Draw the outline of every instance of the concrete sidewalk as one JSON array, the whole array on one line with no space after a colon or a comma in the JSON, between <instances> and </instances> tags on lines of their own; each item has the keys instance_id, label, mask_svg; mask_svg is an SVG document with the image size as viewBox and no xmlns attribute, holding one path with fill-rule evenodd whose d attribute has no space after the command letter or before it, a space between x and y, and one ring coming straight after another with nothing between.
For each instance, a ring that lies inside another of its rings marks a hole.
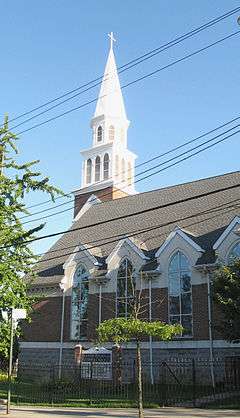
<instances>
[{"instance_id":1,"label":"concrete sidewalk","mask_svg":"<svg viewBox=\"0 0 240 418\"><path fill-rule=\"evenodd\" d=\"M57 417L64 418L71 417L75 418L79 417L92 418L120 418L122 417L129 418L138 416L137 410L131 409L101 409L91 408L87 409L83 408L50 408L28 407L12 407L10 417L17 418L53 418ZM162 408L158 409L153 409L145 410L145 418L223 418L231 417L240 418L240 411L228 410L213 410L177 408ZM0 411L0 417L5 417L6 413L2 408Z\"/></svg>"}]
</instances>

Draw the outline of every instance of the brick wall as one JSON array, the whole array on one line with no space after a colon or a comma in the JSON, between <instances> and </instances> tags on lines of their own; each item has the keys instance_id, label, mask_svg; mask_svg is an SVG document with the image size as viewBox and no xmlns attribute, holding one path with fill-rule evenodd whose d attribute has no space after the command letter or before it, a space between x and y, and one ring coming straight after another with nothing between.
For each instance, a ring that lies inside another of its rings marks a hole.
<instances>
[{"instance_id":1,"label":"brick wall","mask_svg":"<svg viewBox=\"0 0 240 418\"><path fill-rule=\"evenodd\" d=\"M216 327L220 325L223 318L223 314L220 310L218 306L214 303L212 305L212 313L213 331L213 338L218 340L219 339L223 339L223 337L221 333Z\"/></svg>"},{"instance_id":2,"label":"brick wall","mask_svg":"<svg viewBox=\"0 0 240 418\"><path fill-rule=\"evenodd\" d=\"M208 325L208 313L207 284L196 285L192 286L192 292L193 314L193 335L195 340L205 340L209 338Z\"/></svg>"},{"instance_id":3,"label":"brick wall","mask_svg":"<svg viewBox=\"0 0 240 418\"><path fill-rule=\"evenodd\" d=\"M168 322L168 289L166 288L153 288L152 291L152 319L155 320L159 320L163 322Z\"/></svg>"},{"instance_id":4,"label":"brick wall","mask_svg":"<svg viewBox=\"0 0 240 418\"><path fill-rule=\"evenodd\" d=\"M23 335L22 340L35 342L40 341L52 342L60 340L61 317L62 307L62 296L57 297L45 298L34 305L34 310L31 315L32 323L22 322ZM209 339L208 326L207 284L201 284L192 286L193 310L193 330L194 340L205 340ZM167 288L152 288L152 320L159 320L164 322L168 322L168 292ZM96 340L96 329L98 325L99 305L99 295L89 294L88 314L87 337L90 342ZM115 317L116 309L116 293L102 293L102 321ZM70 341L71 302L71 297L66 295L65 299L64 342ZM147 320L149 316L149 294L148 289L144 289L142 295L142 303L143 307L141 317ZM221 320L221 316L218 310L213 305L213 325ZM213 329L213 335L214 339L222 339L220 333Z\"/></svg>"},{"instance_id":5,"label":"brick wall","mask_svg":"<svg viewBox=\"0 0 240 418\"><path fill-rule=\"evenodd\" d=\"M89 299L87 315L88 319L87 326L87 340L92 341L96 339L96 328L98 325L99 304L99 298L98 294L89 294Z\"/></svg>"},{"instance_id":6,"label":"brick wall","mask_svg":"<svg viewBox=\"0 0 240 418\"><path fill-rule=\"evenodd\" d=\"M61 320L62 306L62 296L56 297L45 298L35 304L31 316L31 322L22 321L21 325L22 331L22 340L35 342L39 341L54 342L60 340ZM65 297L65 306L64 329L64 341L70 341L70 319L71 297Z\"/></svg>"}]
</instances>

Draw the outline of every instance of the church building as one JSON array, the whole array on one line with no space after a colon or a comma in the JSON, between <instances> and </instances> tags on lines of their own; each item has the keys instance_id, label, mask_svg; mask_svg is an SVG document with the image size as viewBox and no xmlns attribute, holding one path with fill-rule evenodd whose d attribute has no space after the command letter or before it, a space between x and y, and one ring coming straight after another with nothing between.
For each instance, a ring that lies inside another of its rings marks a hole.
<instances>
[{"instance_id":1,"label":"church building","mask_svg":"<svg viewBox=\"0 0 240 418\"><path fill-rule=\"evenodd\" d=\"M129 316L129 302L131 298L130 277L134 274L137 289L141 288L145 308L144 319L162 321L168 323L180 323L183 327L183 333L170 342L145 339L142 343L144 359L158 360L170 357L200 357L208 359L217 356L234 356L240 354L240 345L226 342L214 327L221 318L212 301L211 280L214 270L221 262L226 263L234 256L240 256L240 211L236 201L240 195L240 171L141 193L136 192L134 182L136 154L128 149L128 129L129 125L120 84L111 40L110 49L94 115L91 121L92 137L92 147L80 152L83 158L81 188L75 191L74 219L71 226L39 261L36 268L38 276L31 286L31 292L38 297L32 315L32 321L23 325L23 334L20 344L20 362L44 364L74 363L76 347L81 345L85 351L95 347L97 338L96 331L98 324L109 318ZM135 346L134 341L123 347L123 356L129 359L134 353ZM110 342L104 347L111 352L113 346Z\"/></svg>"}]
</instances>

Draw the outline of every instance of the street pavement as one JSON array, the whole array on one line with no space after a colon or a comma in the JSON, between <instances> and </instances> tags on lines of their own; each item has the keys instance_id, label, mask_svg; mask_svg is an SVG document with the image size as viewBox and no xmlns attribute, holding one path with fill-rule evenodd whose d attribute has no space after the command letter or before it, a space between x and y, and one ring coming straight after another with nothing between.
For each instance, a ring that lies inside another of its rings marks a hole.
<instances>
[{"instance_id":1,"label":"street pavement","mask_svg":"<svg viewBox=\"0 0 240 418\"><path fill-rule=\"evenodd\" d=\"M82 417L89 418L119 418L123 417L127 418L138 417L137 409L101 409L91 408L87 409L81 408L51 408L29 407L13 407L10 413L10 417L17 418L72 418ZM176 408L162 408L158 409L151 409L145 410L145 418L223 418L231 417L240 418L240 411L235 410L216 410ZM6 413L5 409L1 408L0 413L0 417L6 417Z\"/></svg>"}]
</instances>

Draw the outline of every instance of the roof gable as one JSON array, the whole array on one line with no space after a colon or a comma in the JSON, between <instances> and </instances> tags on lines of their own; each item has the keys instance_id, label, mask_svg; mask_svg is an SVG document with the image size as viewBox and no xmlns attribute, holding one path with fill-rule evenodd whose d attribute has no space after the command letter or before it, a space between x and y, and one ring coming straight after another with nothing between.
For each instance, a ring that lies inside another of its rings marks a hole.
<instances>
[{"instance_id":1,"label":"roof gable","mask_svg":"<svg viewBox=\"0 0 240 418\"><path fill-rule=\"evenodd\" d=\"M235 216L233 220L232 220L228 226L220 236L214 244L213 247L214 250L217 250L222 243L226 238L232 231L236 225L236 224L240 224L240 218L239 216Z\"/></svg>"},{"instance_id":2,"label":"roof gable","mask_svg":"<svg viewBox=\"0 0 240 418\"><path fill-rule=\"evenodd\" d=\"M165 249L170 243L177 235L179 236L195 249L196 251L201 252L203 253L204 251L196 242L189 237L189 235L184 232L180 227L176 227L168 236L164 242L160 247L154 256L158 258L162 253Z\"/></svg>"},{"instance_id":3,"label":"roof gable","mask_svg":"<svg viewBox=\"0 0 240 418\"><path fill-rule=\"evenodd\" d=\"M119 241L113 250L109 255L106 260L107 263L111 262L111 261L117 254L124 245L127 245L136 253L144 260L148 260L149 258L144 253L132 240L127 237Z\"/></svg>"},{"instance_id":4,"label":"roof gable","mask_svg":"<svg viewBox=\"0 0 240 418\"><path fill-rule=\"evenodd\" d=\"M77 262L78 260L78 256L80 252L83 252L86 257L96 266L100 264L99 263L98 261L90 252L84 245L81 244L75 248L73 252L64 263L63 268L65 269L71 265L73 263Z\"/></svg>"},{"instance_id":5,"label":"roof gable","mask_svg":"<svg viewBox=\"0 0 240 418\"><path fill-rule=\"evenodd\" d=\"M73 222L75 222L80 219L82 215L90 209L93 205L101 203L101 200L98 198L93 194L87 199L87 200L80 210L77 214L75 218L74 217Z\"/></svg>"}]
</instances>

